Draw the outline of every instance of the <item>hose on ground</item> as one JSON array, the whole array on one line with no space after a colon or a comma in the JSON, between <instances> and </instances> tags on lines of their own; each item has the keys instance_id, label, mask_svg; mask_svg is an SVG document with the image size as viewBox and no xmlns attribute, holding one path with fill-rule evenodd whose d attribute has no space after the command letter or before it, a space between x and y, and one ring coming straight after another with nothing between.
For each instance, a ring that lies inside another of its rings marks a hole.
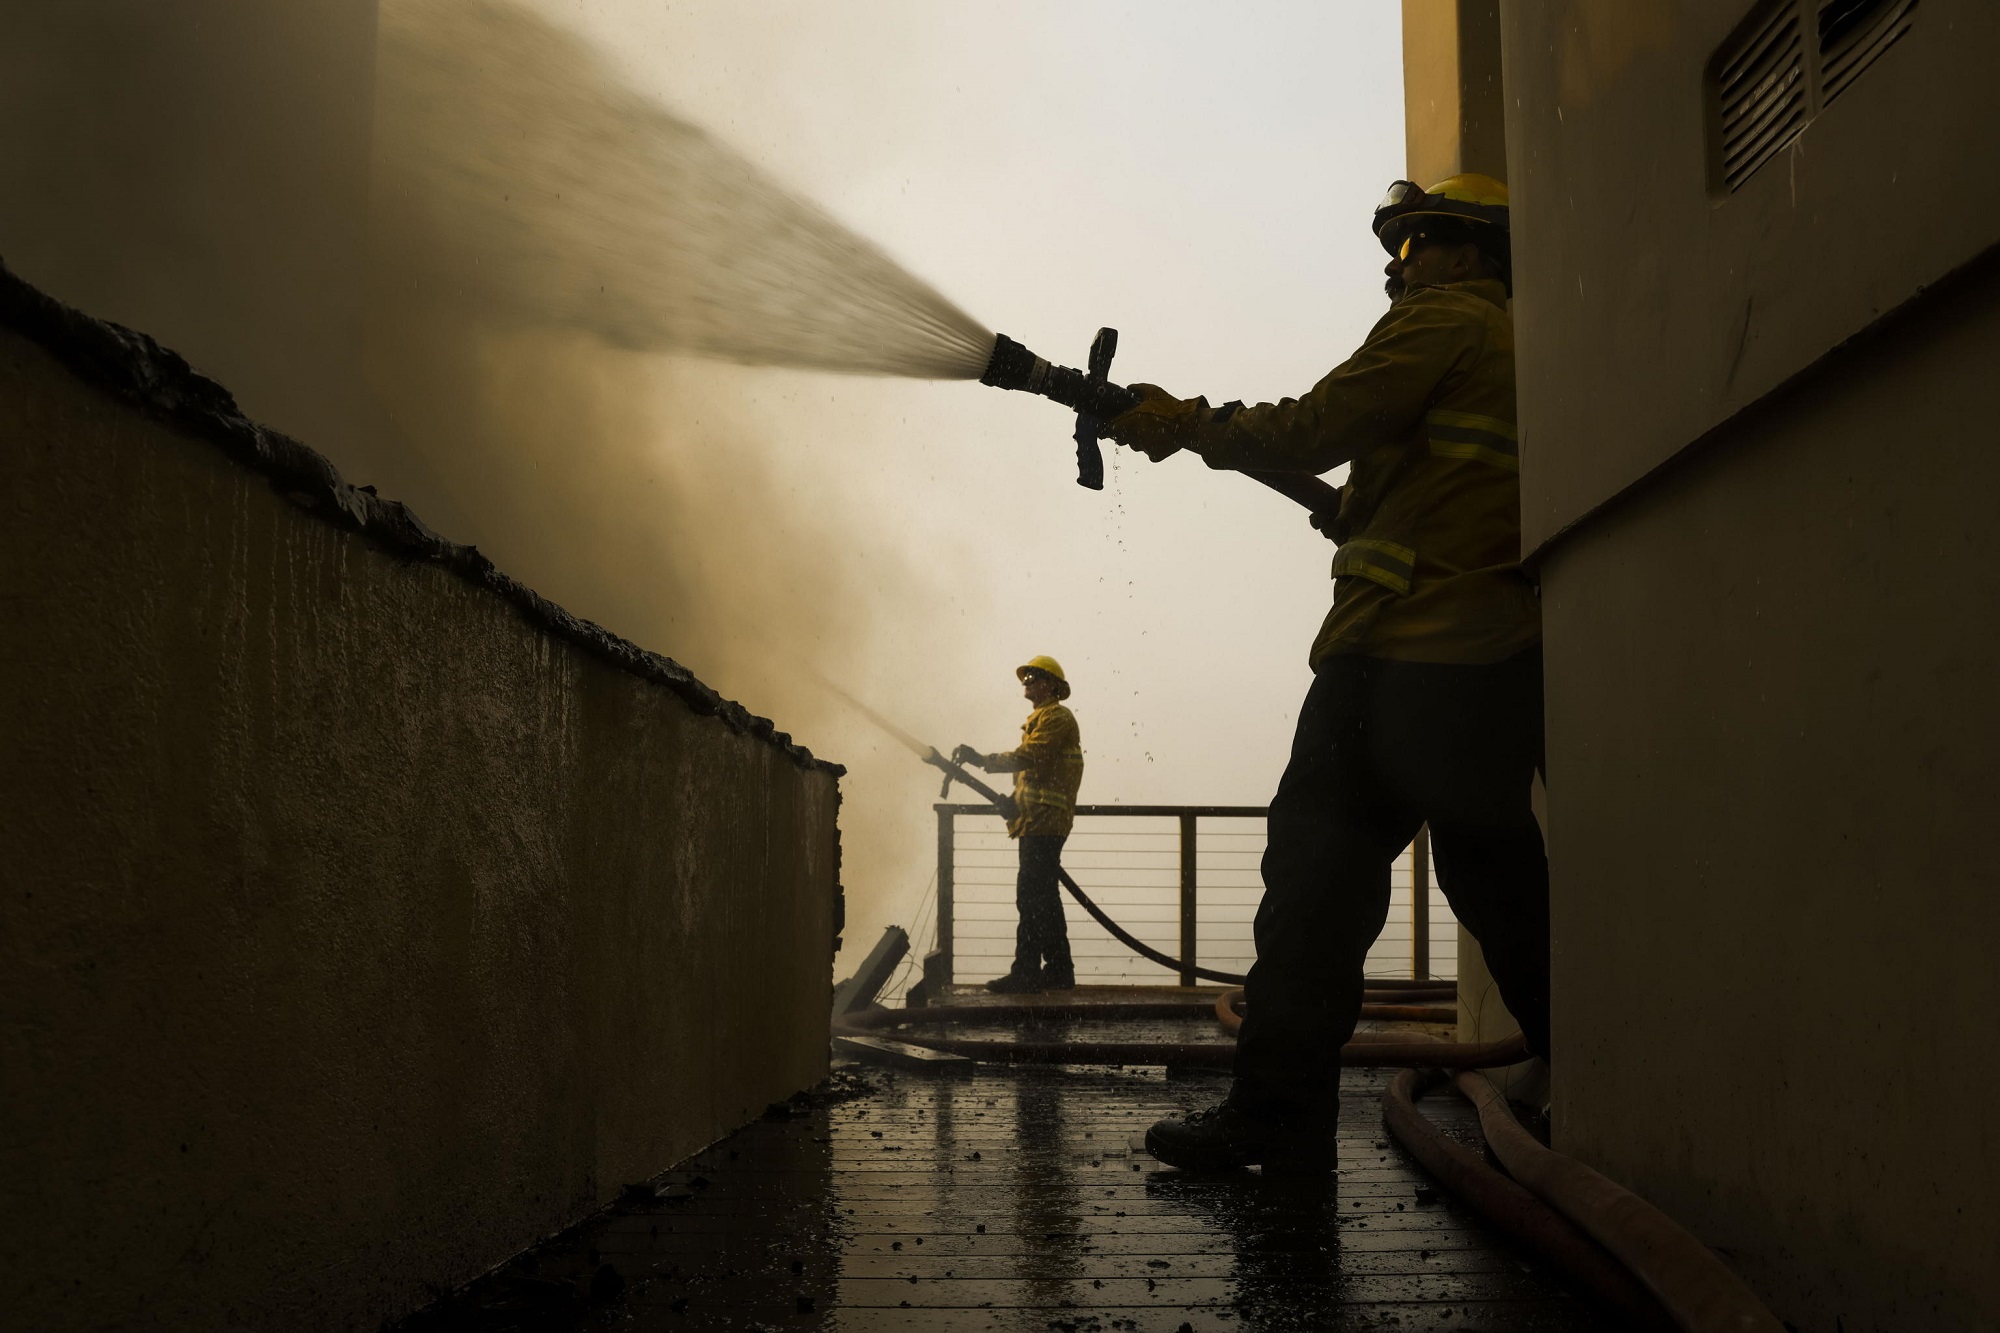
<instances>
[{"instance_id":1,"label":"hose on ground","mask_svg":"<svg viewBox=\"0 0 2000 1333\"><path fill-rule=\"evenodd\" d=\"M1595 1240L1516 1181L1493 1169L1474 1151L1447 1136L1417 1108L1416 1101L1430 1089L1442 1084L1445 1076L1439 1071L1403 1070L1392 1079L1383 1096L1383 1120L1392 1134L1444 1187L1495 1226L1525 1242L1558 1272L1630 1321L1630 1327L1652 1333L1666 1333L1675 1326L1649 1291Z\"/></svg>"},{"instance_id":2,"label":"hose on ground","mask_svg":"<svg viewBox=\"0 0 2000 1333\"><path fill-rule=\"evenodd\" d=\"M913 1026L959 1022L987 1023L1025 1019L1126 1018L1180 1017L1203 1012L1198 1006L1146 1004L1070 1006L1006 1004L868 1010L845 1015L832 1025L835 1036L877 1036L894 1029L896 1040L926 1049L994 1063L1028 1063L1088 1065L1155 1065L1226 1068L1234 1062L1235 1043L1026 1042L920 1035L899 1030ZM1340 1064L1360 1068L1491 1068L1508 1066L1528 1058L1525 1042L1518 1034L1498 1042L1456 1043L1405 1033L1359 1033L1341 1048Z\"/></svg>"},{"instance_id":3,"label":"hose on ground","mask_svg":"<svg viewBox=\"0 0 2000 1333\"><path fill-rule=\"evenodd\" d=\"M1497 1088L1482 1074L1466 1070L1455 1077L1456 1087L1477 1107L1487 1144L1509 1174L1602 1245L1646 1287L1685 1333L1784 1333L1784 1326L1706 1245L1640 1197L1582 1163L1546 1148L1520 1125Z\"/></svg>"},{"instance_id":4,"label":"hose on ground","mask_svg":"<svg viewBox=\"0 0 2000 1333\"><path fill-rule=\"evenodd\" d=\"M1360 1012L1360 1018L1377 1020L1440 1023L1454 1023L1458 1020L1456 1006L1420 1005L1373 1001L1365 999ZM1243 1021L1241 1008L1245 992L1239 988L1223 992L1215 1002L1214 1013L1221 1026L1232 1034L1239 1032Z\"/></svg>"}]
</instances>

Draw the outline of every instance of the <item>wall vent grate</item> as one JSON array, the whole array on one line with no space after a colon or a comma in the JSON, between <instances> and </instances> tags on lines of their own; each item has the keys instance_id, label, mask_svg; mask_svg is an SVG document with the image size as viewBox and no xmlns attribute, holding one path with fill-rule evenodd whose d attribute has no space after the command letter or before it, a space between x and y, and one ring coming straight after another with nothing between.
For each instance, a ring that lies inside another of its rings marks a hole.
<instances>
[{"instance_id":1,"label":"wall vent grate","mask_svg":"<svg viewBox=\"0 0 2000 1333\"><path fill-rule=\"evenodd\" d=\"M1802 133L1809 123L1912 28L1919 0L1760 0L1710 59L1706 81L1711 145L1711 186L1719 193L1736 191Z\"/></svg>"},{"instance_id":2,"label":"wall vent grate","mask_svg":"<svg viewBox=\"0 0 2000 1333\"><path fill-rule=\"evenodd\" d=\"M1754 12L1717 54L1713 67L1723 183L1733 192L1798 133L1809 118L1803 47L1797 5L1792 0L1764 5Z\"/></svg>"},{"instance_id":3,"label":"wall vent grate","mask_svg":"<svg viewBox=\"0 0 2000 1333\"><path fill-rule=\"evenodd\" d=\"M1821 75L1822 105L1830 103L1912 26L1916 0L1820 0L1818 7L1818 37Z\"/></svg>"}]
</instances>

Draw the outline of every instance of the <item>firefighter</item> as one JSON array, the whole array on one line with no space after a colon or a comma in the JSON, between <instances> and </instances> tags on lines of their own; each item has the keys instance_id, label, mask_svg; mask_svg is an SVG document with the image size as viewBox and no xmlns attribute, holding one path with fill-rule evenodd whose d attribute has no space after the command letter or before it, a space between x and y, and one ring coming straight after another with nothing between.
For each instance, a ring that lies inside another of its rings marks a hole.
<instances>
[{"instance_id":1,"label":"firefighter","mask_svg":"<svg viewBox=\"0 0 2000 1333\"><path fill-rule=\"evenodd\" d=\"M1389 308L1360 348L1301 398L1249 407L1179 399L1152 385L1131 385L1140 401L1109 423L1108 434L1157 461L1186 449L1214 468L1315 474L1350 464L1335 521L1334 603L1310 651L1314 679L1301 708L1290 758L1270 807L1256 945L1230 1096L1218 1106L1153 1124L1145 1142L1156 1159L1183 1168L1331 1169L1340 1048L1354 1030L1363 996L1363 962L1389 910L1391 862L1428 821L1447 900L1477 940L1533 1051L1548 1053L1548 865L1530 794L1542 747L1542 679L1538 593L1522 572L1507 193L1493 178L1461 174L1425 190L1397 181L1374 214L1374 231L1387 252Z\"/></svg>"},{"instance_id":2,"label":"firefighter","mask_svg":"<svg viewBox=\"0 0 2000 1333\"><path fill-rule=\"evenodd\" d=\"M987 989L1002 993L1022 993L1074 987L1074 970L1058 886L1061 850L1071 830L1083 769L1079 727L1072 712L1062 704L1072 690L1060 665L1053 657L1035 656L1015 672L1033 709L1023 725L1020 747L1005 753L982 754L960 745L953 759L993 772L1013 772L1016 814L1008 823L1008 835L1018 841L1017 905L1018 919L1015 959L1008 974L987 983Z\"/></svg>"}]
</instances>

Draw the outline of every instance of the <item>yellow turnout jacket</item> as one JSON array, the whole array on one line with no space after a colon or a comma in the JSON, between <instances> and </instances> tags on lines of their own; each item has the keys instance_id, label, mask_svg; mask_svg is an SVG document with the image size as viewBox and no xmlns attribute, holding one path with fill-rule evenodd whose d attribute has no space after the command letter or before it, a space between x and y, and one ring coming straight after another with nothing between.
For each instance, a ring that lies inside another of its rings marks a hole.
<instances>
[{"instance_id":1,"label":"yellow turnout jacket","mask_svg":"<svg viewBox=\"0 0 2000 1333\"><path fill-rule=\"evenodd\" d=\"M1031 712L1024 724L1022 742L1016 750L985 757L988 771L1015 773L1014 797L1019 813L1008 825L1009 836L1040 835L1066 835L1071 831L1083 767L1079 727L1071 710L1053 701Z\"/></svg>"},{"instance_id":2,"label":"yellow turnout jacket","mask_svg":"<svg viewBox=\"0 0 2000 1333\"><path fill-rule=\"evenodd\" d=\"M1521 571L1518 460L1512 324L1501 282L1480 280L1415 289L1395 301L1354 356L1328 374L1304 398L1248 407L1179 399L1142 385L1142 402L1108 424L1111 437L1139 447L1173 445L1199 453L1215 469L1318 473L1351 462L1336 528L1335 601L1310 651L1313 665L1340 653L1422 662L1480 664L1499 662L1540 639L1536 591Z\"/></svg>"}]
</instances>

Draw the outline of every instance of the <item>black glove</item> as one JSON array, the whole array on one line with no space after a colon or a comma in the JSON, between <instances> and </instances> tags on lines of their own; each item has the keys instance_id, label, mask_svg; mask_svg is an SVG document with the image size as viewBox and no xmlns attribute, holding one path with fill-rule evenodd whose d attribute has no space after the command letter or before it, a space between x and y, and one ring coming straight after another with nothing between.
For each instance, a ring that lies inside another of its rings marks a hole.
<instances>
[{"instance_id":1,"label":"black glove","mask_svg":"<svg viewBox=\"0 0 2000 1333\"><path fill-rule=\"evenodd\" d=\"M951 756L952 762L962 765L973 765L983 769L985 765L985 756L968 745L960 744L953 751Z\"/></svg>"}]
</instances>

